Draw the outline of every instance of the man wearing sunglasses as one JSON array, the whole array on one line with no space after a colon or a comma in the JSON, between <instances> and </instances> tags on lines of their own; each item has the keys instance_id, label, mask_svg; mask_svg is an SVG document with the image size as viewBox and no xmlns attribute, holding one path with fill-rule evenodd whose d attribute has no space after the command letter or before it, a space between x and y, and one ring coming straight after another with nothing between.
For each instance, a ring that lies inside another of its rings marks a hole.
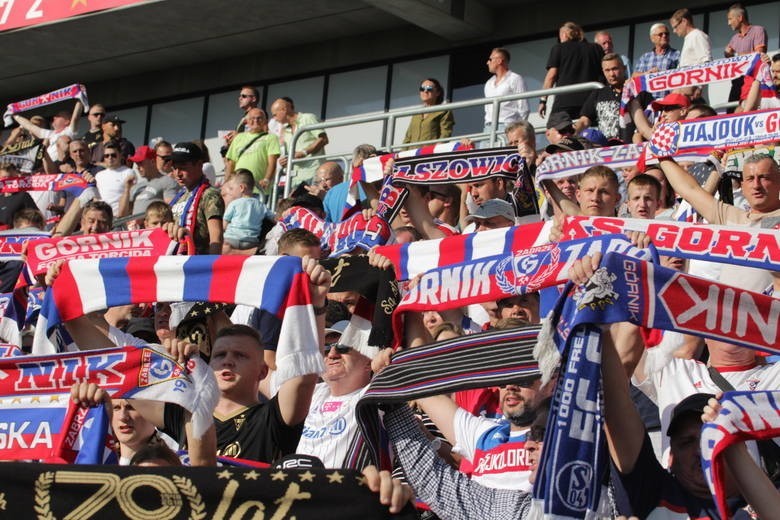
<instances>
[{"instance_id":1,"label":"man wearing sunglasses","mask_svg":"<svg viewBox=\"0 0 780 520\"><path fill-rule=\"evenodd\" d=\"M98 164L104 164L104 150L109 142L113 142L118 145L124 159L135 154L135 147L129 140L122 136L122 126L126 121L122 119L116 114L109 114L102 118L101 128L103 136L102 141L92 148L92 162Z\"/></svg>"},{"instance_id":2,"label":"man wearing sunglasses","mask_svg":"<svg viewBox=\"0 0 780 520\"><path fill-rule=\"evenodd\" d=\"M106 115L106 108L101 104L95 104L90 107L87 116L90 127L81 139L87 146L90 151L99 143L103 141L102 123Z\"/></svg>"},{"instance_id":3,"label":"man wearing sunglasses","mask_svg":"<svg viewBox=\"0 0 780 520\"><path fill-rule=\"evenodd\" d=\"M250 111L258 107L260 96L258 89L252 86L245 85L241 88L238 97L238 108L243 111L243 115L237 124L235 129L227 133L224 138L225 144L221 147L220 152L224 158L231 144L234 137L238 134L249 130L247 127L247 117Z\"/></svg>"},{"instance_id":4,"label":"man wearing sunglasses","mask_svg":"<svg viewBox=\"0 0 780 520\"><path fill-rule=\"evenodd\" d=\"M323 382L316 385L308 415L305 420L303 432L296 452L318 457L327 468L354 467L350 462L352 458L352 449L360 432L355 415L355 409L358 401L366 391L372 375L371 358L379 350L367 345L368 331L361 330L355 323L350 323L343 332L338 344L327 344L324 349L325 371L322 375ZM357 462L357 469L362 469L364 464Z\"/></svg>"},{"instance_id":5,"label":"man wearing sunglasses","mask_svg":"<svg viewBox=\"0 0 780 520\"><path fill-rule=\"evenodd\" d=\"M119 214L119 203L124 191L124 187L130 178L134 178L135 174L132 169L128 168L124 163L124 157L118 143L112 142L103 145L103 156L105 168L95 175L96 185L100 198L110 205L114 214Z\"/></svg>"},{"instance_id":6,"label":"man wearing sunglasses","mask_svg":"<svg viewBox=\"0 0 780 520\"><path fill-rule=\"evenodd\" d=\"M635 70L632 76L638 76L646 74L677 68L679 63L680 55L680 51L672 48L670 45L670 30L667 25L660 23L656 23L651 26L649 34L653 45L653 49L641 55L635 66ZM665 96L669 92L664 91L652 93L655 98L659 99Z\"/></svg>"}]
</instances>

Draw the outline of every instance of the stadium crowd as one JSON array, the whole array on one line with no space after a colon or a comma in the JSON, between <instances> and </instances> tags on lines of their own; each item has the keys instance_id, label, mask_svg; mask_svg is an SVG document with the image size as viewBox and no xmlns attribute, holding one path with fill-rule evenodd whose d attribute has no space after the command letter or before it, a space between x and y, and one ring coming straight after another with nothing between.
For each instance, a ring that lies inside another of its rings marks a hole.
<instances>
[{"instance_id":1,"label":"stadium crowd","mask_svg":"<svg viewBox=\"0 0 780 520\"><path fill-rule=\"evenodd\" d=\"M738 102L734 115L718 114L702 97L702 83L673 88L638 89L627 97L629 82L684 67L705 69L713 60L710 41L685 8L649 28L650 49L633 63L614 51L611 35L602 30L591 43L577 24L565 22L549 55L544 88L601 80L603 89L538 101L549 145L538 150L527 101L501 103L498 115L486 104L484 126L503 132L504 154L516 154L515 169L479 175L472 166L467 182L458 182L453 168L430 182L396 174L428 155L392 154L355 142L350 171L324 158L329 140L324 130L304 132L291 158L290 142L297 129L318 121L314 114L297 112L293 98L275 99L266 113L254 86L240 88L236 128L224 137L225 170L216 175L202 142L132 143L122 136L122 119L97 102L87 108L88 132L76 135L82 102L48 119L17 113L0 155L0 240L9 245L26 241L24 252L3 258L0 292L9 294L4 321L21 293L32 301L86 274L68 266L73 256L63 245L31 279L27 262L36 240L65 241L83 252L116 249L118 256L132 256L121 234L161 228L181 259L207 255L259 258L296 257L307 284L296 299L311 309L295 326L286 324L293 313L224 299L173 301L167 297L64 316L63 306L78 305L64 288L54 300L65 325L54 338L39 319L48 305L32 304L1 335L9 357L152 345L183 366L196 357L209 365L215 384L211 424L197 428L193 410L165 400L112 397L99 378L79 378L70 388L73 402L85 408L103 406L107 411L118 465L273 465L284 459L287 468L344 468L360 470L393 513L415 499L421 518L533 518L554 499L536 479L551 480L544 453L564 447L551 441L551 428L562 415L565 362L555 371L540 365L484 386L458 385L379 405L394 457L391 467L381 465L357 413L374 380L391 369L399 355L438 341L453 346L495 331L528 330L541 337L544 326L559 326L543 288L527 286L486 302L480 295L493 279L467 282L465 276L436 295L425 270L449 265L414 256L428 244L455 263L489 245L480 236L503 241L503 229L525 244L524 251L566 241L571 218L612 218L739 227L772 233L776 252L780 217L780 155L774 141L747 147L716 146L691 158L672 152L643 155L658 143L658 130L704 118L738 117L762 109L780 109L780 54L767 57L766 30L749 22L747 10L737 3L727 11L733 34L723 58L757 55L753 72L734 76L730 100ZM594 518L722 518L721 497L735 518L776 518L779 507L780 452L770 435L753 442L745 435L724 448L725 481L715 497L702 462L701 427L718 419L723 391L780 391L780 367L769 353L724 339L741 327L713 314L721 325L720 340L686 328L667 330L636 322L594 323L604 338L595 377L601 380L596 411L609 459L602 474L571 475L597 485ZM732 305L736 289L778 298L780 282L772 269L661 255L657 265L735 288L712 305ZM414 153L421 142L450 143L449 158L498 151L452 140L458 126L450 110L414 115L402 142ZM525 92L523 77L510 69L510 52L495 47L487 59L486 97ZM562 282L570 280L583 291L606 286L596 276L608 251L595 248L565 262ZM582 169L555 168L580 152L641 144L630 165L582 159ZM28 176L75 175L77 189L18 188ZM444 102L440 81L423 77L418 88L423 107ZM635 248L647 249L653 241L649 227L626 233ZM291 195L270 208L271 193L283 194L279 180L292 184ZM563 497L559 501L585 515L584 498ZM96 290L119 291L107 274ZM751 251L736 239L728 246L734 255ZM777 332L778 317L775 311L763 326ZM20 146L37 151L32 158L19 159ZM396 310L412 294L418 305ZM499 251L520 261L517 247ZM104 242L83 239L120 232ZM381 169L380 181L367 175L370 168ZM681 49L673 48L672 32L680 38ZM215 260L214 276L227 261ZM583 425L568 422L568 433Z\"/></svg>"}]
</instances>

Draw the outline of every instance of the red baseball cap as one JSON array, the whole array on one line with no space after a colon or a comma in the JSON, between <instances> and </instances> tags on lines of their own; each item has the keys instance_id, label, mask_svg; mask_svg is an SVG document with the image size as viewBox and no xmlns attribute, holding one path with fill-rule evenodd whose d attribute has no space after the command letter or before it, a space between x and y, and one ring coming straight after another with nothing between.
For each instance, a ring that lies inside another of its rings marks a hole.
<instances>
[{"instance_id":1,"label":"red baseball cap","mask_svg":"<svg viewBox=\"0 0 780 520\"><path fill-rule=\"evenodd\" d=\"M691 103L688 97L678 93L670 93L663 98L659 100L652 102L652 106L653 110L657 111L662 109L662 107L669 106L678 106L683 108L687 108L691 106Z\"/></svg>"},{"instance_id":2,"label":"red baseball cap","mask_svg":"<svg viewBox=\"0 0 780 520\"><path fill-rule=\"evenodd\" d=\"M156 158L156 152L151 148L145 145L144 145L137 148L135 154L128 158L131 162L138 163L142 162L143 160Z\"/></svg>"}]
</instances>

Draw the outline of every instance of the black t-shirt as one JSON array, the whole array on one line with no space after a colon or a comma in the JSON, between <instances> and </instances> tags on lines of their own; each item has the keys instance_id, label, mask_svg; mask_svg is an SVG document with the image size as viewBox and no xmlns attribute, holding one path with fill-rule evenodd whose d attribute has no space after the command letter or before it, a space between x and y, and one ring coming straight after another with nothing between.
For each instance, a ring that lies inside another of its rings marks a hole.
<instances>
[{"instance_id":1,"label":"black t-shirt","mask_svg":"<svg viewBox=\"0 0 780 520\"><path fill-rule=\"evenodd\" d=\"M96 131L88 130L84 136L80 139L87 144L88 148L90 151L96 146L103 141L103 133L102 128L98 128Z\"/></svg>"},{"instance_id":2,"label":"black t-shirt","mask_svg":"<svg viewBox=\"0 0 780 520\"><path fill-rule=\"evenodd\" d=\"M687 512L690 518L721 520L716 506L712 499L702 499L694 496L687 492L676 478L662 467L656 458L649 437L645 434L642 448L632 471L627 474L622 474L612 465L612 480L615 490L615 500L619 515L646 518L657 508L663 514ZM744 501L728 500L731 511L744 506Z\"/></svg>"},{"instance_id":3,"label":"black t-shirt","mask_svg":"<svg viewBox=\"0 0 780 520\"><path fill-rule=\"evenodd\" d=\"M286 425L282 418L278 402L278 396L274 396L269 402L255 405L223 421L214 416L217 439L217 455L233 457L262 462L271 463L285 455L295 453L303 428L303 423L291 427ZM184 410L177 405L166 403L164 413L165 432L180 442L184 442L185 437L184 426Z\"/></svg>"},{"instance_id":4,"label":"black t-shirt","mask_svg":"<svg viewBox=\"0 0 780 520\"><path fill-rule=\"evenodd\" d=\"M26 208L37 209L37 206L31 196L26 192L15 192L17 193L0 194L0 224L9 227L13 227L13 218L15 213L20 210Z\"/></svg>"},{"instance_id":5,"label":"black t-shirt","mask_svg":"<svg viewBox=\"0 0 780 520\"><path fill-rule=\"evenodd\" d=\"M607 139L619 139L625 143L631 143L636 128L632 121L624 129L619 126L619 113L621 93L608 86L601 89L592 91L582 107L581 115L588 117L591 122L591 127L598 128ZM643 91L637 97L638 102L644 107L650 104L653 100L650 94Z\"/></svg>"},{"instance_id":6,"label":"black t-shirt","mask_svg":"<svg viewBox=\"0 0 780 520\"><path fill-rule=\"evenodd\" d=\"M592 81L605 82L601 67L601 60L604 54L602 49L599 45L585 41L569 41L555 44L551 49L546 68L557 68L556 86L563 86ZM555 103L550 113L570 107L581 107L589 95L588 91L577 93L556 95Z\"/></svg>"}]
</instances>

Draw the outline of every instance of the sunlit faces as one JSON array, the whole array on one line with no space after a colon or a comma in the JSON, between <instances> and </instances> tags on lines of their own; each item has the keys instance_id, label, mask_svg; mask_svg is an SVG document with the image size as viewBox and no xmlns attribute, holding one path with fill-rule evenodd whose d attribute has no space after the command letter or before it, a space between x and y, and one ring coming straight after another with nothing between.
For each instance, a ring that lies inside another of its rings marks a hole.
<instances>
[{"instance_id":1,"label":"sunlit faces","mask_svg":"<svg viewBox=\"0 0 780 520\"><path fill-rule=\"evenodd\" d=\"M771 65L771 72L773 83L776 88L780 89L780 60L774 60Z\"/></svg>"},{"instance_id":2,"label":"sunlit faces","mask_svg":"<svg viewBox=\"0 0 780 520\"><path fill-rule=\"evenodd\" d=\"M113 411L111 423L115 435L120 444L133 451L136 451L141 448L147 443L154 433L155 429L154 425L143 417L132 405L132 400L118 399L112 401L112 407Z\"/></svg>"},{"instance_id":3,"label":"sunlit faces","mask_svg":"<svg viewBox=\"0 0 780 520\"><path fill-rule=\"evenodd\" d=\"M499 399L501 410L505 417L511 422L517 426L527 425L534 419L541 380L537 379L522 385L511 384L500 388Z\"/></svg>"},{"instance_id":4,"label":"sunlit faces","mask_svg":"<svg viewBox=\"0 0 780 520\"><path fill-rule=\"evenodd\" d=\"M223 394L238 396L248 396L257 393L257 383L266 375L267 367L263 360L263 349L252 337L238 335L221 337L214 342L211 356L210 365L215 376L220 390Z\"/></svg>"},{"instance_id":5,"label":"sunlit faces","mask_svg":"<svg viewBox=\"0 0 780 520\"><path fill-rule=\"evenodd\" d=\"M429 333L433 334L433 332L440 324L444 323L444 321L440 314L436 311L433 310L423 311L423 323L425 327Z\"/></svg>"},{"instance_id":6,"label":"sunlit faces","mask_svg":"<svg viewBox=\"0 0 780 520\"><path fill-rule=\"evenodd\" d=\"M249 107L254 106L258 102L257 98L254 93L251 89L242 89L238 97L239 108L245 110Z\"/></svg>"},{"instance_id":7,"label":"sunlit faces","mask_svg":"<svg viewBox=\"0 0 780 520\"><path fill-rule=\"evenodd\" d=\"M500 318L519 318L531 323L539 323L540 319L539 312L539 299L537 295L531 294L525 294L503 299L498 302L498 310Z\"/></svg>"},{"instance_id":8,"label":"sunlit faces","mask_svg":"<svg viewBox=\"0 0 780 520\"><path fill-rule=\"evenodd\" d=\"M325 371L322 377L324 381L329 382L342 381L346 379L353 379L357 382L361 382L371 370L370 366L371 360L353 348L348 349L346 352L341 353L335 348L330 348L325 357Z\"/></svg>"},{"instance_id":9,"label":"sunlit faces","mask_svg":"<svg viewBox=\"0 0 780 520\"><path fill-rule=\"evenodd\" d=\"M635 183L628 186L627 191L627 204L630 215L634 218L649 219L654 218L660 202L656 187L649 185L639 185Z\"/></svg>"},{"instance_id":10,"label":"sunlit faces","mask_svg":"<svg viewBox=\"0 0 780 520\"><path fill-rule=\"evenodd\" d=\"M260 108L253 108L248 111L245 118L246 126L246 130L251 133L259 133L267 129L267 119L265 113Z\"/></svg>"},{"instance_id":11,"label":"sunlit faces","mask_svg":"<svg viewBox=\"0 0 780 520\"><path fill-rule=\"evenodd\" d=\"M98 209L89 209L83 213L81 220L81 228L84 234L88 234L105 233L110 231L110 218L106 213Z\"/></svg>"},{"instance_id":12,"label":"sunlit faces","mask_svg":"<svg viewBox=\"0 0 780 520\"><path fill-rule=\"evenodd\" d=\"M601 176L591 175L581 179L576 194L577 201L583 214L587 216L598 216L611 217L615 216L616 209L620 201L617 183L610 179Z\"/></svg>"},{"instance_id":13,"label":"sunlit faces","mask_svg":"<svg viewBox=\"0 0 780 520\"><path fill-rule=\"evenodd\" d=\"M475 203L479 205L483 204L485 201L496 198L501 198L505 195L504 190L504 180L494 178L467 184L467 188Z\"/></svg>"},{"instance_id":14,"label":"sunlit faces","mask_svg":"<svg viewBox=\"0 0 780 520\"><path fill-rule=\"evenodd\" d=\"M743 194L752 209L761 212L773 211L780 206L780 173L777 166L769 157L758 162L746 163L743 169L741 186Z\"/></svg>"},{"instance_id":15,"label":"sunlit faces","mask_svg":"<svg viewBox=\"0 0 780 520\"><path fill-rule=\"evenodd\" d=\"M202 161L187 161L185 162L177 163L173 164L173 178L178 183L189 190L195 187L201 180L203 176L202 167Z\"/></svg>"},{"instance_id":16,"label":"sunlit faces","mask_svg":"<svg viewBox=\"0 0 780 520\"><path fill-rule=\"evenodd\" d=\"M431 105L435 104L440 94L436 85L432 81L426 80L421 83L419 90L420 94L420 98L424 105Z\"/></svg>"},{"instance_id":17,"label":"sunlit faces","mask_svg":"<svg viewBox=\"0 0 780 520\"><path fill-rule=\"evenodd\" d=\"M171 160L171 156L173 152L172 147L165 145L161 145L156 148L156 152L157 156L155 160L158 171L166 173L171 173L173 169L173 165Z\"/></svg>"},{"instance_id":18,"label":"sunlit faces","mask_svg":"<svg viewBox=\"0 0 780 520\"><path fill-rule=\"evenodd\" d=\"M556 179L553 181L558 188L567 197L572 200L576 200L576 195L578 180L577 176L572 176L574 177L569 177L560 179Z\"/></svg>"},{"instance_id":19,"label":"sunlit faces","mask_svg":"<svg viewBox=\"0 0 780 520\"><path fill-rule=\"evenodd\" d=\"M625 79L623 62L617 58L616 60L602 61L602 70L606 79L608 84L613 87L622 85Z\"/></svg>"}]
</instances>

